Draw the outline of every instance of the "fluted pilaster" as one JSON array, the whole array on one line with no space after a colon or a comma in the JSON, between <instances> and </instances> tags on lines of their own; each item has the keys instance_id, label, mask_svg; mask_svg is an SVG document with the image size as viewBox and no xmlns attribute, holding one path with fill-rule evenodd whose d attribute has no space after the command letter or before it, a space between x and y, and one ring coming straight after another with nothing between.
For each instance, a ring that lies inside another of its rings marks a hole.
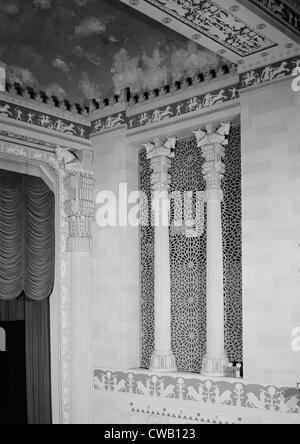
<instances>
[{"instance_id":1,"label":"fluted pilaster","mask_svg":"<svg viewBox=\"0 0 300 444\"><path fill-rule=\"evenodd\" d=\"M71 332L72 336L71 355L71 386L72 424L93 424L92 374L92 356L89 305L89 300L91 292L90 284L91 280L90 273L91 269L90 258L90 253L93 247L92 226L94 220L95 206L93 197L94 187L94 179L92 175L78 172L72 172L65 178L65 187L68 194L68 199L65 204L65 211L69 226L69 236L67 242L67 248L71 255Z\"/></svg>"}]
</instances>

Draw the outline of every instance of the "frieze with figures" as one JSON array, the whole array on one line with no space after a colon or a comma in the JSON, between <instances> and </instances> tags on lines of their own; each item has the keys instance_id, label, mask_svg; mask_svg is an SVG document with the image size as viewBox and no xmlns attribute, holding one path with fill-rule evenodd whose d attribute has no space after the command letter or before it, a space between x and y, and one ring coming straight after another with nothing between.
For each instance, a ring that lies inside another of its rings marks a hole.
<instances>
[{"instance_id":1,"label":"frieze with figures","mask_svg":"<svg viewBox=\"0 0 300 444\"><path fill-rule=\"evenodd\" d=\"M96 133L100 132L109 131L120 127L124 125L126 125L127 121L126 120L126 113L124 112L120 112L108 116L103 118L100 118L92 122L92 133Z\"/></svg>"},{"instance_id":2,"label":"frieze with figures","mask_svg":"<svg viewBox=\"0 0 300 444\"><path fill-rule=\"evenodd\" d=\"M253 4L262 9L277 20L281 22L286 26L288 26L292 30L300 34L300 15L292 8L284 2L280 0L250 0Z\"/></svg>"},{"instance_id":3,"label":"frieze with figures","mask_svg":"<svg viewBox=\"0 0 300 444\"><path fill-rule=\"evenodd\" d=\"M240 407L283 413L300 414L300 397L299 390L291 388L280 388L273 386L265 386L253 384L247 384L240 380L234 382L231 380L213 381L179 375L169 376L159 376L144 372L137 373L96 369L94 372L94 388L103 392L121 393L165 399L175 399L183 401L189 401L242 408Z\"/></svg>"},{"instance_id":4,"label":"frieze with figures","mask_svg":"<svg viewBox=\"0 0 300 444\"><path fill-rule=\"evenodd\" d=\"M219 89L185 100L178 102L146 112L144 112L128 118L128 129L130 130L152 124L157 123L176 117L183 116L190 113L196 112L209 107L222 104L229 101L239 99L239 94L238 85L232 85L232 86Z\"/></svg>"},{"instance_id":5,"label":"frieze with figures","mask_svg":"<svg viewBox=\"0 0 300 444\"><path fill-rule=\"evenodd\" d=\"M0 118L5 117L13 119L17 121L38 126L45 129L52 130L65 134L85 139L89 139L90 133L90 127L86 125L82 125L71 121L47 114L41 111L34 110L21 106L0 100Z\"/></svg>"},{"instance_id":6,"label":"frieze with figures","mask_svg":"<svg viewBox=\"0 0 300 444\"><path fill-rule=\"evenodd\" d=\"M145 111L132 116L128 116L126 111L113 114L96 120L92 122L92 133L100 133L120 128L125 126L129 131L156 124L172 120L175 118L185 117L190 114L194 113L219 105L231 102L240 98L240 90L251 87L262 85L266 83L285 78L292 75L295 69L300 67L300 56L296 56L286 60L278 62L240 74L240 78L238 83L219 89L214 90L209 92L160 107Z\"/></svg>"},{"instance_id":7,"label":"frieze with figures","mask_svg":"<svg viewBox=\"0 0 300 444\"><path fill-rule=\"evenodd\" d=\"M240 89L246 88L259 85L264 83L269 82L287 77L292 75L296 67L300 68L300 56L299 56L282 61L265 66L264 67L249 71L241 75Z\"/></svg>"},{"instance_id":8,"label":"frieze with figures","mask_svg":"<svg viewBox=\"0 0 300 444\"><path fill-rule=\"evenodd\" d=\"M254 29L230 12L211 0L145 0L146 2L176 18L190 27L206 35L211 39L232 51L242 57L246 57L271 48L278 45Z\"/></svg>"}]
</instances>

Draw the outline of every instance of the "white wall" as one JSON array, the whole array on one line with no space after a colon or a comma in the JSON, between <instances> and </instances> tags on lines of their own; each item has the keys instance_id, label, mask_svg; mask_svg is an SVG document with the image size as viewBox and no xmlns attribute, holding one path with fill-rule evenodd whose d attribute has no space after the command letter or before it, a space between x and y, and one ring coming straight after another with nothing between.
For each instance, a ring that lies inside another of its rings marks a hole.
<instances>
[{"instance_id":1,"label":"white wall","mask_svg":"<svg viewBox=\"0 0 300 444\"><path fill-rule=\"evenodd\" d=\"M139 367L139 352L140 348L139 323L139 229L130 227L101 228L96 226L95 238L97 245L92 260L93 287L91 305L94 347L93 367L122 368ZM113 191L118 198L118 183L127 182L129 192L138 189L138 151L127 146L124 131L118 131L93 140L95 159L96 181L96 194L104 190Z\"/></svg>"},{"instance_id":2,"label":"white wall","mask_svg":"<svg viewBox=\"0 0 300 444\"><path fill-rule=\"evenodd\" d=\"M242 142L243 231L243 286L244 308L244 346L245 378L260 382L274 383L279 382L294 386L300 379L300 354L293 351L291 345L292 340L291 335L293 328L300 325L300 198L300 93L292 92L290 80L244 93L241 100Z\"/></svg>"},{"instance_id":3,"label":"white wall","mask_svg":"<svg viewBox=\"0 0 300 444\"><path fill-rule=\"evenodd\" d=\"M300 94L292 92L289 80L266 87L243 93L241 100L243 220L243 288L244 310L244 350L245 380L251 383L295 387L300 377L300 354L292 350L292 330L300 324L300 247ZM96 227L97 247L93 255L93 290L91 300L94 346L93 361L94 367L108 369L129 369L139 366L139 306L139 228L102 228ZM121 130L93 138L96 175L96 192L107 190L117 192L119 182L128 182L129 191L138 189L138 150L126 142L126 130ZM130 421L130 398L122 394L107 394L97 391L95 395L95 423L117 423ZM259 422L260 414L250 413L245 409L245 422ZM197 125L201 128L208 119L220 121L218 114L202 117ZM280 422L280 418L266 417L261 421ZM138 137L151 139L151 132ZM299 422L299 416L285 419ZM174 132L172 127L167 127L169 133ZM191 122L187 120L185 124L188 129ZM136 137L135 143L141 145Z\"/></svg>"}]
</instances>

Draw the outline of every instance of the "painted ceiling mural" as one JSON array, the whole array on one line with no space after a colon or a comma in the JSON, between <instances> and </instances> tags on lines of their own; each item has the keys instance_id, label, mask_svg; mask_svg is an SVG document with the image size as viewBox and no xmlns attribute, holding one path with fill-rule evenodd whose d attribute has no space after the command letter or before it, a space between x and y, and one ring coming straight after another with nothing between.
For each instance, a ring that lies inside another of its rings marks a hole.
<instances>
[{"instance_id":1,"label":"painted ceiling mural","mask_svg":"<svg viewBox=\"0 0 300 444\"><path fill-rule=\"evenodd\" d=\"M105 97L116 91L128 86L134 89L154 88L166 84L173 76L180 77L193 74L204 66L217 65L226 61L191 42L188 39L117 0L0 0L0 61L6 65L10 81L19 83L61 98L66 97L72 101L81 103L86 99Z\"/></svg>"},{"instance_id":2,"label":"painted ceiling mural","mask_svg":"<svg viewBox=\"0 0 300 444\"><path fill-rule=\"evenodd\" d=\"M258 52L276 46L276 43L270 40L262 34L248 26L246 22L242 21L233 14L212 1L204 0L147 0L145 1L159 8L193 27L196 31L203 32L212 39L217 41L242 57L257 53Z\"/></svg>"},{"instance_id":3,"label":"painted ceiling mural","mask_svg":"<svg viewBox=\"0 0 300 444\"><path fill-rule=\"evenodd\" d=\"M280 0L250 0L254 5L262 9L266 12L271 16L289 28L294 32L297 32L300 36L300 5L299 0L285 0L284 2Z\"/></svg>"},{"instance_id":4,"label":"painted ceiling mural","mask_svg":"<svg viewBox=\"0 0 300 444\"><path fill-rule=\"evenodd\" d=\"M122 2L143 13L192 40L197 42L215 53L227 58L230 62L240 66L240 71L244 72L255 67L265 65L279 58L290 57L300 51L299 27L300 21L300 9L295 0L119 0Z\"/></svg>"}]
</instances>

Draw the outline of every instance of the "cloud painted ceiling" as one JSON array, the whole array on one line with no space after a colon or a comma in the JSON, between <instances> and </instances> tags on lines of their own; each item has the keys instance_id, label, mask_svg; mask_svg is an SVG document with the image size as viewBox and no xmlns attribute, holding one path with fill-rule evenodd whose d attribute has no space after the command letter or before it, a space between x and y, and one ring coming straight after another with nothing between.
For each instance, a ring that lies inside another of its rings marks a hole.
<instances>
[{"instance_id":1,"label":"cloud painted ceiling","mask_svg":"<svg viewBox=\"0 0 300 444\"><path fill-rule=\"evenodd\" d=\"M86 98L105 96L121 83L126 81L138 83L142 77L151 85L155 77L162 82L173 72L180 76L187 67L212 62L217 63L219 61L206 56L200 60L200 54L193 48L187 46L188 42L186 38L145 15L139 11L135 11L118 0L0 0L0 60L8 66L11 79L41 89L59 96L66 94L71 100L82 101ZM127 70L127 80L119 73L125 66ZM147 69L141 75L141 62ZM113 64L117 73L113 77L112 72Z\"/></svg>"},{"instance_id":2,"label":"cloud painted ceiling","mask_svg":"<svg viewBox=\"0 0 300 444\"><path fill-rule=\"evenodd\" d=\"M86 98L105 96L128 85L135 90L160 86L171 79L189 76L208 67L224 63L226 59L238 64L244 69L266 63L273 59L288 56L300 50L298 43L300 32L299 0L249 0L0 0L0 60L7 65L11 80L44 90L59 97L65 95L73 101L81 102Z\"/></svg>"}]
</instances>

